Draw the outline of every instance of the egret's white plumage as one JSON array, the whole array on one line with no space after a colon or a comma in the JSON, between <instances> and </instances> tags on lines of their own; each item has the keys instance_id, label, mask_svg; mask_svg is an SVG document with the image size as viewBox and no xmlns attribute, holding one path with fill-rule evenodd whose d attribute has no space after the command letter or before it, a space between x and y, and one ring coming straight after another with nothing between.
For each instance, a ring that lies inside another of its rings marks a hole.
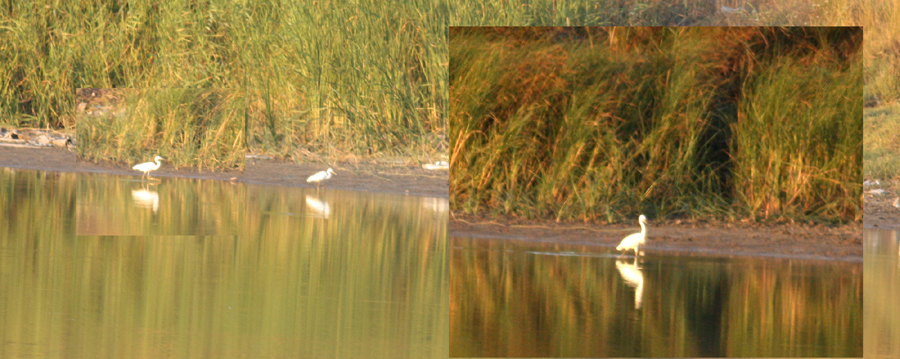
<instances>
[{"instance_id":1,"label":"egret's white plumage","mask_svg":"<svg viewBox=\"0 0 900 359\"><path fill-rule=\"evenodd\" d=\"M422 167L427 170L449 170L449 163L445 161L439 161L434 164L424 164Z\"/></svg>"},{"instance_id":2,"label":"egret's white plumage","mask_svg":"<svg viewBox=\"0 0 900 359\"><path fill-rule=\"evenodd\" d=\"M134 171L135 170L144 172L144 175L147 175L149 178L149 172L155 170L159 168L161 164L158 162L165 159L159 156L154 157L155 162L147 162L143 163L133 166Z\"/></svg>"},{"instance_id":3,"label":"egret's white plumage","mask_svg":"<svg viewBox=\"0 0 900 359\"><path fill-rule=\"evenodd\" d=\"M645 243L647 233L646 224L646 218L644 215L640 215L639 219L639 223L641 227L641 232L632 234L624 238L621 242L616 248L619 251L626 251L623 254L629 250L634 250L636 256L638 253L639 247Z\"/></svg>"},{"instance_id":4,"label":"egret's white plumage","mask_svg":"<svg viewBox=\"0 0 900 359\"><path fill-rule=\"evenodd\" d=\"M317 189L321 182L329 179L332 175L336 175L332 168L330 168L326 171L321 171L309 177L307 180L308 183L316 183Z\"/></svg>"}]
</instances>

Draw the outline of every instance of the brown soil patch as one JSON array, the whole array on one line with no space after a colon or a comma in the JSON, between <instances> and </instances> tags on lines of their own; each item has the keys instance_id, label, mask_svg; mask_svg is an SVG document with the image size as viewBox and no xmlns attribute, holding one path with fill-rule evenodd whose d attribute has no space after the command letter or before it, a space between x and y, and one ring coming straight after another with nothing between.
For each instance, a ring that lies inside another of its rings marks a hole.
<instances>
[{"instance_id":1,"label":"brown soil patch","mask_svg":"<svg viewBox=\"0 0 900 359\"><path fill-rule=\"evenodd\" d=\"M662 222L650 219L649 224L649 238L646 245L646 254L667 252L681 255L722 257L743 256L757 256L862 262L862 231L859 223L843 225L773 224L709 222L689 223L678 221ZM549 221L529 221L511 220L504 223L493 222L481 217L454 212L450 220L449 233L452 237L469 237L560 242L578 244L595 244L613 249L626 235L640 231L636 219L634 225L614 225L568 224Z\"/></svg>"},{"instance_id":2,"label":"brown soil patch","mask_svg":"<svg viewBox=\"0 0 900 359\"><path fill-rule=\"evenodd\" d=\"M374 164L336 164L332 166L337 174L325 183L326 188L332 189L392 193L415 196L438 197L448 197L449 180L448 171L429 171L416 166L399 165L393 166ZM306 182L306 178L319 171L326 170L327 166L319 164L299 164L287 161L247 159L244 173L235 171L213 172L202 172L191 169L175 169L164 164L159 170L151 172L152 177L182 177L227 180L258 184L304 187L316 187ZM21 148L0 146L0 167L5 167L66 172L91 172L133 176L138 177L144 173L131 170L132 164L99 164L77 161L74 152L59 148Z\"/></svg>"},{"instance_id":3,"label":"brown soil patch","mask_svg":"<svg viewBox=\"0 0 900 359\"><path fill-rule=\"evenodd\" d=\"M863 226L867 228L896 229L900 229L900 208L893 207L893 202L898 196L896 190L887 187L885 194L879 195L864 194Z\"/></svg>"}]
</instances>

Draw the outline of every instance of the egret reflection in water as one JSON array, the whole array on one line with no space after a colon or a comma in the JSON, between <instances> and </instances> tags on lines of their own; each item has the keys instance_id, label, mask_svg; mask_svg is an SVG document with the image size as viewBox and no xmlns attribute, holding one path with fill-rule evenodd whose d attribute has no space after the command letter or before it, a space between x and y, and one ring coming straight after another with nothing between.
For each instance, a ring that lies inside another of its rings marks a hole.
<instances>
[{"instance_id":1,"label":"egret reflection in water","mask_svg":"<svg viewBox=\"0 0 900 359\"><path fill-rule=\"evenodd\" d=\"M159 206L159 196L157 192L142 188L138 190L132 190L132 196L135 203L138 207L148 208L152 209L154 213L157 213Z\"/></svg>"},{"instance_id":2,"label":"egret reflection in water","mask_svg":"<svg viewBox=\"0 0 900 359\"><path fill-rule=\"evenodd\" d=\"M330 212L330 208L329 204L325 201L321 201L314 196L306 195L305 199L307 206L313 210L318 216L325 219L329 218Z\"/></svg>"},{"instance_id":3,"label":"egret reflection in water","mask_svg":"<svg viewBox=\"0 0 900 359\"><path fill-rule=\"evenodd\" d=\"M642 305L642 295L644 283L643 274L637 263L637 258L635 258L633 263L629 264L622 259L616 261L616 267L626 284L631 287L635 288L635 309L640 309Z\"/></svg>"},{"instance_id":4,"label":"egret reflection in water","mask_svg":"<svg viewBox=\"0 0 900 359\"><path fill-rule=\"evenodd\" d=\"M422 197L422 208L433 211L437 213L444 213L449 212L449 199L447 198L426 197Z\"/></svg>"}]
</instances>

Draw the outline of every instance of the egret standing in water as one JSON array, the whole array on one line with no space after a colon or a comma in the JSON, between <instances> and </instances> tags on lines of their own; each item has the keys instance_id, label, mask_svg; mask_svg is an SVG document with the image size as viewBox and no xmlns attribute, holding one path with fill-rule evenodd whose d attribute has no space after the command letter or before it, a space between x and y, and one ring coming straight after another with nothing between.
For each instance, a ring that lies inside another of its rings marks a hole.
<instances>
[{"instance_id":1,"label":"egret standing in water","mask_svg":"<svg viewBox=\"0 0 900 359\"><path fill-rule=\"evenodd\" d=\"M158 162L165 159L159 156L154 157L155 162L147 162L143 163L133 166L133 170L142 171L149 179L149 172L156 170L162 165ZM143 180L143 175L142 178Z\"/></svg>"},{"instance_id":2,"label":"egret standing in water","mask_svg":"<svg viewBox=\"0 0 900 359\"><path fill-rule=\"evenodd\" d=\"M307 180L308 183L316 183L317 191L321 182L331 178L335 173L331 167L326 171L321 171L309 177Z\"/></svg>"},{"instance_id":3,"label":"egret standing in water","mask_svg":"<svg viewBox=\"0 0 900 359\"><path fill-rule=\"evenodd\" d=\"M629 250L634 250L636 257L638 254L639 247L645 243L647 233L646 224L646 218L644 215L640 215L639 219L639 223L641 227L641 232L632 234L624 238L621 242L616 248L619 251L624 251L622 254L626 253Z\"/></svg>"}]
</instances>

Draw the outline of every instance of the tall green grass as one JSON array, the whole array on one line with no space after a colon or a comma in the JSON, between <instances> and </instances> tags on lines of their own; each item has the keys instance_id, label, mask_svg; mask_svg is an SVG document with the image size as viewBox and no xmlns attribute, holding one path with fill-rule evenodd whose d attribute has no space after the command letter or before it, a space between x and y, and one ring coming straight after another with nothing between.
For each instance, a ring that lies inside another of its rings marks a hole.
<instances>
[{"instance_id":1,"label":"tall green grass","mask_svg":"<svg viewBox=\"0 0 900 359\"><path fill-rule=\"evenodd\" d=\"M178 0L160 4L149 2L107 3L79 0L63 4L46 1L12 2L0 9L0 123L6 126L75 128L74 93L75 88L237 88L248 93L247 134L251 150L313 160L359 156L431 156L447 151L447 26L550 25L592 26L731 25L765 26L856 25L866 28L866 96L886 101L900 96L900 26L900 3L884 0L834 0L826 1L724 0L688 2L680 0L514 1L406 0L388 5L374 0L297 2L201 2ZM722 6L743 10L723 13Z\"/></svg>"},{"instance_id":2,"label":"tall green grass","mask_svg":"<svg viewBox=\"0 0 900 359\"><path fill-rule=\"evenodd\" d=\"M744 97L740 103L737 120L733 125L734 138L730 145L734 161L735 191L749 214L768 217L775 213L784 213L799 217L803 216L854 219L861 215L860 201L862 176L862 66L859 60L846 63L825 54L829 50L825 49L819 53L797 61L790 58L775 62L744 85Z\"/></svg>"},{"instance_id":3,"label":"tall green grass","mask_svg":"<svg viewBox=\"0 0 900 359\"><path fill-rule=\"evenodd\" d=\"M863 26L866 34L864 49L866 64L865 92L868 98L879 98L884 102L900 97L900 36L900 27L893 25L900 23L900 2L889 0L822 0L812 1L790 0L723 0L701 1L663 0L607 0L585 1L529 0L489 0L485 1L451 1L450 26ZM729 12L723 11L723 7L736 10Z\"/></svg>"},{"instance_id":4,"label":"tall green grass","mask_svg":"<svg viewBox=\"0 0 900 359\"><path fill-rule=\"evenodd\" d=\"M228 2L224 1L114 2L110 3L81 0L62 5L55 2L16 2L0 8L0 120L3 124L30 127L75 127L75 88L228 88L247 93L247 141L252 150L313 160L365 156L431 157L446 151L447 65L447 6L438 0L412 0L386 5L379 1L361 0L350 3L330 0L311 2L277 1Z\"/></svg>"},{"instance_id":5,"label":"tall green grass","mask_svg":"<svg viewBox=\"0 0 900 359\"><path fill-rule=\"evenodd\" d=\"M869 109L865 112L864 147L864 163L863 176L867 179L895 179L900 173L900 133L900 103L895 103L878 108Z\"/></svg>"},{"instance_id":6,"label":"tall green grass","mask_svg":"<svg viewBox=\"0 0 900 359\"><path fill-rule=\"evenodd\" d=\"M835 222L858 219L860 215L861 113L854 112L862 103L855 100L863 92L858 50L862 38L860 29L659 28L452 28L451 41L451 204L455 210L559 219L615 221L641 212L657 216L712 217L817 218ZM757 135L779 130L770 126L804 130L786 135L803 139L801 144L766 143L755 155L779 160L786 167L803 170L785 176L800 176L799 183L786 184L781 173L770 172L764 161L754 157L753 146L769 140ZM790 200L772 208L781 191L789 191ZM747 189L747 181L758 181L758 170L767 181ZM801 64L789 67L782 64L785 60ZM757 112L760 108L780 115ZM816 140L825 131L836 131Z\"/></svg>"},{"instance_id":7,"label":"tall green grass","mask_svg":"<svg viewBox=\"0 0 900 359\"><path fill-rule=\"evenodd\" d=\"M246 110L246 99L242 92L230 90L202 89L126 89L117 95L123 97L122 103L102 116L96 116L85 113L78 116L77 137L78 143L77 152L79 159L111 161L124 160L129 163L145 162L157 155L165 157L167 162L178 167L194 167L200 170L232 169L243 170L245 147L244 117Z\"/></svg>"}]
</instances>

